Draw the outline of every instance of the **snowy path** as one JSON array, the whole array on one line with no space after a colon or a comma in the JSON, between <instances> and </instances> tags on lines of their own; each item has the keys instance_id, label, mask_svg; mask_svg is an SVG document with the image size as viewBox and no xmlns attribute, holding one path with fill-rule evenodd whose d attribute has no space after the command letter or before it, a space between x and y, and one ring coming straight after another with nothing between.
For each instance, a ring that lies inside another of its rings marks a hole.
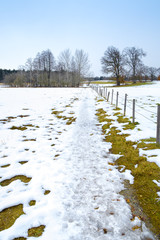
<instances>
[{"instance_id":1,"label":"snowy path","mask_svg":"<svg viewBox=\"0 0 160 240\"><path fill-rule=\"evenodd\" d=\"M141 227L141 221L137 218L131 222L132 214L130 208L124 199L119 193L124 187L123 182L124 175L117 170L112 164L117 157L108 153L110 144L103 141L103 137L101 133L101 128L96 116L96 106L95 93L90 89L79 89L72 93L72 98L76 96L78 100L72 103L72 110L77 119L75 122L67 126L64 120L59 120L54 116L49 116L51 109L55 103L58 110L64 109L64 116L66 110L65 106L71 99L70 95L66 97L54 98L52 91L48 98L50 99L45 114L42 110L46 109L46 105L41 109L41 113L37 114L38 111L35 104L35 110L32 100L28 108L32 110L28 113L34 113L34 118L31 122L38 122L40 127L33 131L27 131L27 137L31 138L36 137L36 142L19 143L24 133L18 135L14 132L12 136L15 146L10 146L10 154L5 161L9 161L12 153L12 161L16 162L10 166L11 171L2 170L2 175L10 177L14 174L28 174L32 179L28 186L17 181L2 189L1 199L2 205L0 209L23 202L25 215L22 215L11 228L0 233L0 240L11 240L15 237L22 236L27 237L27 229L33 226L38 226L42 224L46 226L43 235L37 239L50 240L118 240L122 239L129 240L147 239L150 235L148 230L142 225L142 232L140 228L133 231L132 228L136 226ZM28 163L22 166L18 166L18 162L23 156L23 160L28 159ZM33 151L22 152L23 144L28 144L28 148ZM32 207L28 206L28 202L33 199L36 199L36 205ZM42 188L51 190L50 194L44 196L42 192ZM4 129L4 139L7 131L12 131ZM26 239L34 240L38 238L30 237ZM9 151L6 147L2 151ZM54 147L51 143L54 138ZM12 144L9 140L7 144ZM15 158L13 160L13 151ZM16 197L14 197L16 189ZM12 192L8 193L9 189Z\"/></svg>"},{"instance_id":2,"label":"snowy path","mask_svg":"<svg viewBox=\"0 0 160 240\"><path fill-rule=\"evenodd\" d=\"M67 145L63 148L66 149L60 157L60 160L65 158L65 170L63 170L63 177L64 181L62 184L61 180L56 182L56 191L57 201L61 203L64 211L61 217L61 224L64 237L58 231L55 239L89 240L98 239L128 239L145 239L145 234L138 230L133 232L132 227L137 225L140 226L140 222L137 218L135 221L131 221L132 215L128 205L119 193L123 188L122 177L120 173L112 165L106 164L114 161L114 156L108 155L108 151L110 144L105 143L101 134L101 128L97 126L98 123L95 114L95 103L93 100L93 95L88 96L88 92L84 90L82 100L78 104L76 111L77 120L67 137L68 141L65 139ZM60 197L59 193L60 188L62 194Z\"/></svg>"}]
</instances>

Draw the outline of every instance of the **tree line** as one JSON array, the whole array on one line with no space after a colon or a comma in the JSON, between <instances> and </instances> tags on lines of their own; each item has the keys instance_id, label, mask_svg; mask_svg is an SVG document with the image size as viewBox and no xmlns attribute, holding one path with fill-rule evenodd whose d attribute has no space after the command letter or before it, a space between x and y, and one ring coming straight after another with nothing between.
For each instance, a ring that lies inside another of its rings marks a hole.
<instances>
[{"instance_id":1,"label":"tree line","mask_svg":"<svg viewBox=\"0 0 160 240\"><path fill-rule=\"evenodd\" d=\"M94 78L89 78L90 72L90 64L88 54L81 50L76 50L73 56L69 48L60 53L57 60L55 58L51 50L48 49L37 54L35 58L28 58L24 65L20 66L18 70L4 70L0 69L0 82L3 78L4 83L14 87L16 86L21 87L78 87L83 79L86 79L86 76L90 81ZM112 78L116 79L117 85L119 85L127 80L131 80L134 84L138 79L139 81L146 80L160 80L160 68L149 67L144 65L142 60L146 55L143 49L134 47L127 47L121 53L117 47L110 46L104 53L103 57L101 58L102 70L103 73L107 74L107 78ZM106 77L100 77L99 80L106 79Z\"/></svg>"},{"instance_id":2,"label":"tree line","mask_svg":"<svg viewBox=\"0 0 160 240\"><path fill-rule=\"evenodd\" d=\"M81 50L76 50L74 55L72 55L70 50L67 49L60 53L60 54L56 62L54 54L48 49L39 53L38 52L34 59L28 58L25 65L20 66L17 72L13 72L10 74L6 74L4 78L4 83L11 85L9 86L30 87L79 87L81 80L85 78L89 73L90 68L90 64L88 54Z\"/></svg>"},{"instance_id":3,"label":"tree line","mask_svg":"<svg viewBox=\"0 0 160 240\"><path fill-rule=\"evenodd\" d=\"M125 81L126 80L132 80L134 84L138 79L139 81L146 80L152 80L150 81L156 80L160 80L160 68L149 67L144 65L142 59L142 58L146 56L146 53L141 48L129 47L125 48L121 53L118 48L111 46L107 48L108 49L104 52L104 56L101 59L102 69L103 73L109 74L116 79L117 85L120 85L120 83Z\"/></svg>"}]
</instances>

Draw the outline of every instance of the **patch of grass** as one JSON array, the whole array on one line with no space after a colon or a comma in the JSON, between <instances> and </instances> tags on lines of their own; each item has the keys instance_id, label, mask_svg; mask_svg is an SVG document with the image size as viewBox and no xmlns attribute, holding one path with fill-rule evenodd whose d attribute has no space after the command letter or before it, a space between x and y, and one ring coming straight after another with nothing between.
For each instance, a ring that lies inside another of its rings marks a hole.
<instances>
[{"instance_id":1,"label":"patch of grass","mask_svg":"<svg viewBox=\"0 0 160 240\"><path fill-rule=\"evenodd\" d=\"M137 145L138 147L143 149L144 150L160 149L160 144L156 144L158 143L152 141L155 141L154 138L149 138L151 139L142 139Z\"/></svg>"},{"instance_id":2,"label":"patch of grass","mask_svg":"<svg viewBox=\"0 0 160 240\"><path fill-rule=\"evenodd\" d=\"M140 204L140 205L147 217L152 226L152 231L156 233L156 234L160 234L159 221L160 223L160 203L159 198L157 194L160 190L160 188L152 181L155 180L159 181L160 177L160 168L154 163L148 162L146 157L139 155L139 148L144 148L147 150L152 149L156 149L159 147L153 138L143 140L137 144L137 142L129 141L126 140L127 134L121 134L121 131L115 127L111 127L104 124L102 127L103 131L109 129L105 137L105 141L112 143L111 147L110 152L114 154L120 154L121 156L114 162L118 167L120 171L125 171L125 169L131 170L131 172L134 178L134 182L132 186L136 195L137 200ZM103 109L99 109L97 113L98 118L101 122L105 123L105 117L106 113ZM119 122L128 122L126 130L131 126L132 123L126 119L119 118ZM135 164L137 166L135 169Z\"/></svg>"},{"instance_id":3,"label":"patch of grass","mask_svg":"<svg viewBox=\"0 0 160 240\"><path fill-rule=\"evenodd\" d=\"M63 113L63 111L59 111L53 110L51 114L58 115L62 113Z\"/></svg>"},{"instance_id":4,"label":"patch of grass","mask_svg":"<svg viewBox=\"0 0 160 240\"><path fill-rule=\"evenodd\" d=\"M98 119L100 123L105 122L111 123L111 122L115 120L108 118L110 116L105 112L107 111L105 111L101 108L96 110L97 111L96 115L98 116Z\"/></svg>"},{"instance_id":5,"label":"patch of grass","mask_svg":"<svg viewBox=\"0 0 160 240\"><path fill-rule=\"evenodd\" d=\"M150 137L151 138L141 139L142 142L156 142L156 138Z\"/></svg>"},{"instance_id":6,"label":"patch of grass","mask_svg":"<svg viewBox=\"0 0 160 240\"><path fill-rule=\"evenodd\" d=\"M122 108L117 107L112 110L118 111L123 109L120 109Z\"/></svg>"},{"instance_id":7,"label":"patch of grass","mask_svg":"<svg viewBox=\"0 0 160 240\"><path fill-rule=\"evenodd\" d=\"M117 112L112 115L115 116L121 115L121 112Z\"/></svg>"},{"instance_id":8,"label":"patch of grass","mask_svg":"<svg viewBox=\"0 0 160 240\"><path fill-rule=\"evenodd\" d=\"M106 82L102 81L93 81L90 83L95 84L116 84L116 81L104 81Z\"/></svg>"},{"instance_id":9,"label":"patch of grass","mask_svg":"<svg viewBox=\"0 0 160 240\"><path fill-rule=\"evenodd\" d=\"M29 161L19 161L19 163L23 165L24 164L28 162Z\"/></svg>"},{"instance_id":10,"label":"patch of grass","mask_svg":"<svg viewBox=\"0 0 160 240\"><path fill-rule=\"evenodd\" d=\"M131 129L132 130L137 126L135 125L139 125L139 123L137 122L133 123L130 121L129 120L128 124L127 124L122 128L125 130Z\"/></svg>"},{"instance_id":11,"label":"patch of grass","mask_svg":"<svg viewBox=\"0 0 160 240\"><path fill-rule=\"evenodd\" d=\"M111 123L107 122L109 123L103 125L102 127L103 133L106 133L106 130L110 128Z\"/></svg>"},{"instance_id":12,"label":"patch of grass","mask_svg":"<svg viewBox=\"0 0 160 240\"><path fill-rule=\"evenodd\" d=\"M21 216L23 214L24 214L23 210L23 206L22 204L18 204L20 205L13 206L5 209L0 212L0 231L2 231L9 228L13 225L17 218Z\"/></svg>"},{"instance_id":13,"label":"patch of grass","mask_svg":"<svg viewBox=\"0 0 160 240\"><path fill-rule=\"evenodd\" d=\"M51 191L49 190L45 190L44 195L48 195Z\"/></svg>"},{"instance_id":14,"label":"patch of grass","mask_svg":"<svg viewBox=\"0 0 160 240\"><path fill-rule=\"evenodd\" d=\"M74 117L68 117L67 120L66 124L69 125L76 121L76 118Z\"/></svg>"},{"instance_id":15,"label":"patch of grass","mask_svg":"<svg viewBox=\"0 0 160 240\"><path fill-rule=\"evenodd\" d=\"M105 99L101 99L97 100L97 102L103 102L104 100Z\"/></svg>"},{"instance_id":16,"label":"patch of grass","mask_svg":"<svg viewBox=\"0 0 160 240\"><path fill-rule=\"evenodd\" d=\"M130 82L126 82L125 84L118 86L117 85L114 87L131 87L140 86L152 84L154 83L150 82L135 82L137 83Z\"/></svg>"},{"instance_id":17,"label":"patch of grass","mask_svg":"<svg viewBox=\"0 0 160 240\"><path fill-rule=\"evenodd\" d=\"M112 154L119 154L123 155L115 163L119 166L125 166L124 170L127 169L131 170L133 177L134 175L134 180L133 187L135 190L137 198L143 210L148 217L150 221L153 226L152 230L156 233L160 234L159 221L160 223L160 201L157 201L158 196L157 193L160 189L152 180L160 180L160 168L156 164L147 161L146 157L139 156L139 148L135 148L134 146L137 142L127 141L124 134L119 135L116 129L112 128L105 138L106 141L112 143L112 146L110 150ZM136 169L135 166L137 163L138 167Z\"/></svg>"},{"instance_id":18,"label":"patch of grass","mask_svg":"<svg viewBox=\"0 0 160 240\"><path fill-rule=\"evenodd\" d=\"M39 128L39 126L36 126L32 124L25 124L22 126L26 127Z\"/></svg>"},{"instance_id":19,"label":"patch of grass","mask_svg":"<svg viewBox=\"0 0 160 240\"><path fill-rule=\"evenodd\" d=\"M149 158L153 157L157 157L159 155L152 155L148 156Z\"/></svg>"},{"instance_id":20,"label":"patch of grass","mask_svg":"<svg viewBox=\"0 0 160 240\"><path fill-rule=\"evenodd\" d=\"M27 240L27 238L21 237L17 237L19 238L15 238L12 240Z\"/></svg>"},{"instance_id":21,"label":"patch of grass","mask_svg":"<svg viewBox=\"0 0 160 240\"><path fill-rule=\"evenodd\" d=\"M18 130L22 131L27 130L27 127L23 126L18 126L20 127L16 126L13 126L9 129L14 130Z\"/></svg>"},{"instance_id":22,"label":"patch of grass","mask_svg":"<svg viewBox=\"0 0 160 240\"><path fill-rule=\"evenodd\" d=\"M129 121L129 119L125 117L124 117L121 115L119 115L117 119L118 122L121 123L128 123Z\"/></svg>"},{"instance_id":23,"label":"patch of grass","mask_svg":"<svg viewBox=\"0 0 160 240\"><path fill-rule=\"evenodd\" d=\"M2 186L6 186L10 184L12 182L16 180L20 180L25 183L27 183L32 179L23 175L18 175L13 177L12 178L1 181L0 184Z\"/></svg>"},{"instance_id":24,"label":"patch of grass","mask_svg":"<svg viewBox=\"0 0 160 240\"><path fill-rule=\"evenodd\" d=\"M59 114L64 112L62 111L57 111L55 110L51 113L53 114L59 119L67 120L66 125L69 125L76 121L76 118L74 117L67 117ZM75 100L77 100L76 98Z\"/></svg>"},{"instance_id":25,"label":"patch of grass","mask_svg":"<svg viewBox=\"0 0 160 240\"><path fill-rule=\"evenodd\" d=\"M4 124L8 122L12 122L10 121L17 118L18 117L14 117L10 116L4 119L0 119L0 123L1 122Z\"/></svg>"},{"instance_id":26,"label":"patch of grass","mask_svg":"<svg viewBox=\"0 0 160 240\"><path fill-rule=\"evenodd\" d=\"M10 166L10 164L6 164L6 165L1 166L1 168L5 168Z\"/></svg>"},{"instance_id":27,"label":"patch of grass","mask_svg":"<svg viewBox=\"0 0 160 240\"><path fill-rule=\"evenodd\" d=\"M28 237L40 237L44 231L45 227L45 225L39 225L41 226L30 228L28 231Z\"/></svg>"},{"instance_id":28,"label":"patch of grass","mask_svg":"<svg viewBox=\"0 0 160 240\"><path fill-rule=\"evenodd\" d=\"M29 115L19 115L16 117L24 118L25 117L29 117Z\"/></svg>"},{"instance_id":29,"label":"patch of grass","mask_svg":"<svg viewBox=\"0 0 160 240\"><path fill-rule=\"evenodd\" d=\"M35 200L31 200L29 203L30 206L34 206L36 203L36 201Z\"/></svg>"},{"instance_id":30,"label":"patch of grass","mask_svg":"<svg viewBox=\"0 0 160 240\"><path fill-rule=\"evenodd\" d=\"M30 141L36 141L36 139L24 139L23 142Z\"/></svg>"}]
</instances>

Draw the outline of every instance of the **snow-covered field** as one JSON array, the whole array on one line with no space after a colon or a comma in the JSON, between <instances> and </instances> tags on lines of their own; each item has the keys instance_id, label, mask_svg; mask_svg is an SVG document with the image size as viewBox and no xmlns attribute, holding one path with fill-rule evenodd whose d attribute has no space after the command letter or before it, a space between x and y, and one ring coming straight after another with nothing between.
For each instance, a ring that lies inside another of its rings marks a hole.
<instances>
[{"instance_id":1,"label":"snow-covered field","mask_svg":"<svg viewBox=\"0 0 160 240\"><path fill-rule=\"evenodd\" d=\"M27 237L29 228L45 225L43 235L37 239L50 240L121 240L119 239L132 240L145 239L148 237L154 239L149 231L141 221L136 217L133 222L131 209L120 192L124 188L123 181L126 178L133 182L132 176L128 172L120 173L111 163L118 157L109 153L110 143L103 142L103 137L101 133L101 127L95 114L97 109L103 106L108 111L113 112L113 106L105 102L96 102L97 93L89 88L70 89L46 88L33 89L9 88L0 88L0 166L8 166L0 169L1 181L11 178L18 175L22 175L32 178L27 184L19 180L14 181L7 186L0 186L0 211L6 208L23 203L23 210L25 214L21 215L9 229L0 232L0 240L12 240L18 237L24 237L31 240L38 238ZM159 84L143 88L127 89L128 96L139 98L139 105L146 103L150 99L154 100L154 104L160 100L158 93ZM143 124L138 126L142 131L133 130L131 136L134 140L143 137L155 137L155 128L148 124ZM56 110L61 111L60 115L67 117L75 117L76 121L69 125L66 124L65 118L57 118L56 114L51 114ZM35 200L36 204L33 206L28 205L31 200ZM23 131L16 129L10 129L13 127L24 127ZM156 149L156 153L160 158L160 151ZM44 194L46 190L49 190L47 195ZM126 91L122 87L119 91ZM157 161L158 158L152 160Z\"/></svg>"}]
</instances>

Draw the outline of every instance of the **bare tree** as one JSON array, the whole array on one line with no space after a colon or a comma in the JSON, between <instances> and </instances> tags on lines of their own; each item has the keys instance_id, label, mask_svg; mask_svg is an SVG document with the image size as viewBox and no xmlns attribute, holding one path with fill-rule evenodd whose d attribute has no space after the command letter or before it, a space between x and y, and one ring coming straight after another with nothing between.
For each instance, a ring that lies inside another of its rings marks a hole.
<instances>
[{"instance_id":1,"label":"bare tree","mask_svg":"<svg viewBox=\"0 0 160 240\"><path fill-rule=\"evenodd\" d=\"M116 48L112 46L111 47L107 47L109 48L105 51L104 55L101 60L102 65L102 69L103 73L110 73L115 77L117 82L117 86L121 85L120 84L120 77L123 73L124 59L123 54L121 54L119 50Z\"/></svg>"},{"instance_id":2,"label":"bare tree","mask_svg":"<svg viewBox=\"0 0 160 240\"><path fill-rule=\"evenodd\" d=\"M68 86L69 84L69 80L70 82L69 75L71 74L69 74L71 70L71 66L72 58L71 53L69 49L68 49L64 50L64 51L60 53L58 60L60 65L63 66L63 70L64 70L66 74L65 73L66 77L66 82Z\"/></svg>"},{"instance_id":3,"label":"bare tree","mask_svg":"<svg viewBox=\"0 0 160 240\"><path fill-rule=\"evenodd\" d=\"M29 71L29 79L30 87L32 85L33 77L33 59L32 58L28 58L25 65L25 69L28 73Z\"/></svg>"},{"instance_id":4,"label":"bare tree","mask_svg":"<svg viewBox=\"0 0 160 240\"><path fill-rule=\"evenodd\" d=\"M124 53L127 66L128 65L130 72L131 70L133 83L136 83L136 75L140 64L141 66L142 62L142 57L146 56L146 53L141 49L140 49L133 47L129 47L131 48L126 48L124 51Z\"/></svg>"},{"instance_id":5,"label":"bare tree","mask_svg":"<svg viewBox=\"0 0 160 240\"><path fill-rule=\"evenodd\" d=\"M72 68L74 65L74 68L77 74L78 86L80 83L81 78L86 77L89 72L90 68L90 63L88 58L88 54L86 53L82 50L76 50L75 53L74 58L72 60Z\"/></svg>"},{"instance_id":6,"label":"bare tree","mask_svg":"<svg viewBox=\"0 0 160 240\"><path fill-rule=\"evenodd\" d=\"M154 67L149 67L148 69L150 80L152 81L156 79L157 79L158 75L158 69Z\"/></svg>"}]
</instances>

